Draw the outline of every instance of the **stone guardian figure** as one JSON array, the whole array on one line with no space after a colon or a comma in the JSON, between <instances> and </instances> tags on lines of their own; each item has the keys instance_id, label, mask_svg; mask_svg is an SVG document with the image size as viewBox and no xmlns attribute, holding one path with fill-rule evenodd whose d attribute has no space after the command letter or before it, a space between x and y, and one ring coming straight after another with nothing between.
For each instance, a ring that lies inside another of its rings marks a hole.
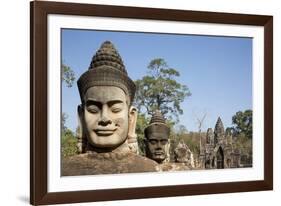
<instances>
[{"instance_id":1,"label":"stone guardian figure","mask_svg":"<svg viewBox=\"0 0 281 206\"><path fill-rule=\"evenodd\" d=\"M175 161L179 163L184 163L189 166L189 167L194 168L194 161L193 154L186 144L185 144L183 140L180 140L180 141L177 146L174 152L175 154Z\"/></svg>"},{"instance_id":2,"label":"stone guardian figure","mask_svg":"<svg viewBox=\"0 0 281 206\"><path fill-rule=\"evenodd\" d=\"M150 122L148 126L146 127L144 131L146 140L145 142L146 146L146 156L151 159L159 163L163 163L169 161L169 141L170 129L166 123L164 118L162 114L159 110L156 110L152 117Z\"/></svg>"},{"instance_id":3,"label":"stone guardian figure","mask_svg":"<svg viewBox=\"0 0 281 206\"><path fill-rule=\"evenodd\" d=\"M93 57L88 70L80 76L77 83L82 104L78 106L78 112L81 129L80 150L82 153L62 160L62 175L81 175L108 174L156 171L157 163L147 158L138 155L130 149L128 141L128 136L135 138L134 133L137 115L137 111L132 105L135 93L135 83L129 78L121 57L111 42L105 41Z\"/></svg>"}]
</instances>

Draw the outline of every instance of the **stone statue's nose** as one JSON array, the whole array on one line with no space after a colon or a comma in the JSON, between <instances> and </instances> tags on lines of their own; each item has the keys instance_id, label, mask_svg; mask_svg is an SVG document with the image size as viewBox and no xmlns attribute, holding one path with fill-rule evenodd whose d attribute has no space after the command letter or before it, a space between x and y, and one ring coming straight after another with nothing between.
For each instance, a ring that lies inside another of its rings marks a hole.
<instances>
[{"instance_id":1,"label":"stone statue's nose","mask_svg":"<svg viewBox=\"0 0 281 206\"><path fill-rule=\"evenodd\" d=\"M103 109L99 123L99 125L103 126L107 126L107 125L112 123L112 122L108 116L107 110L105 109Z\"/></svg>"},{"instance_id":2,"label":"stone statue's nose","mask_svg":"<svg viewBox=\"0 0 281 206\"><path fill-rule=\"evenodd\" d=\"M112 123L112 121L110 119L102 117L99 122L99 125L103 126L107 126L107 125Z\"/></svg>"},{"instance_id":3,"label":"stone statue's nose","mask_svg":"<svg viewBox=\"0 0 281 206\"><path fill-rule=\"evenodd\" d=\"M157 148L162 148L162 146L161 141L158 141L157 144Z\"/></svg>"}]
</instances>

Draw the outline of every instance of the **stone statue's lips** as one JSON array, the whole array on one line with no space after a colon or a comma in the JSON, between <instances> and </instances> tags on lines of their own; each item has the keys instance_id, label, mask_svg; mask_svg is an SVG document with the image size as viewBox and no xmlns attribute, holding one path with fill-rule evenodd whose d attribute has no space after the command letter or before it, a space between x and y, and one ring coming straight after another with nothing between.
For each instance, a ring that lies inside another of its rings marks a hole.
<instances>
[{"instance_id":1,"label":"stone statue's lips","mask_svg":"<svg viewBox=\"0 0 281 206\"><path fill-rule=\"evenodd\" d=\"M154 152L154 155L164 155L164 152L162 151L158 151Z\"/></svg>"},{"instance_id":2,"label":"stone statue's lips","mask_svg":"<svg viewBox=\"0 0 281 206\"><path fill-rule=\"evenodd\" d=\"M104 136L108 136L113 134L117 129L118 128L97 128L99 129L95 129L94 131L97 135Z\"/></svg>"}]
</instances>

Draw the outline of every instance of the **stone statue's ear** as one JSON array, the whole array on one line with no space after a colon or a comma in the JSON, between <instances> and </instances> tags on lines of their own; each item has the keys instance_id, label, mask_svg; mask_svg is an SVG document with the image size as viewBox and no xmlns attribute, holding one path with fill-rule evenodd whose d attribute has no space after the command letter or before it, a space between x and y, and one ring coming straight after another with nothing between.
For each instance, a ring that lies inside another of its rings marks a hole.
<instances>
[{"instance_id":1,"label":"stone statue's ear","mask_svg":"<svg viewBox=\"0 0 281 206\"><path fill-rule=\"evenodd\" d=\"M138 113L136 108L132 106L131 106L129 110L129 123L128 138L131 138L131 140L135 140L137 139L137 135L135 130L136 130L137 117Z\"/></svg>"},{"instance_id":2,"label":"stone statue's ear","mask_svg":"<svg viewBox=\"0 0 281 206\"><path fill-rule=\"evenodd\" d=\"M85 151L85 143L86 145L85 140L86 142L85 136L83 132L84 132L83 125L84 125L83 122L83 113L84 113L82 105L78 105L77 109L78 117L78 129L77 133L78 143L77 145L79 154L80 153L84 153Z\"/></svg>"},{"instance_id":3,"label":"stone statue's ear","mask_svg":"<svg viewBox=\"0 0 281 206\"><path fill-rule=\"evenodd\" d=\"M148 140L145 138L144 137L143 141L146 146L148 144Z\"/></svg>"},{"instance_id":4,"label":"stone statue's ear","mask_svg":"<svg viewBox=\"0 0 281 206\"><path fill-rule=\"evenodd\" d=\"M82 107L83 108L82 104L81 103L80 106L79 104L77 108L77 112L79 116L79 119L81 114L82 116L83 111Z\"/></svg>"},{"instance_id":5,"label":"stone statue's ear","mask_svg":"<svg viewBox=\"0 0 281 206\"><path fill-rule=\"evenodd\" d=\"M83 125L82 127L83 123L83 115L84 111L83 110L83 106L82 105L78 105L77 109L78 117L78 125L80 129L82 135L82 132L83 128L82 130Z\"/></svg>"}]
</instances>

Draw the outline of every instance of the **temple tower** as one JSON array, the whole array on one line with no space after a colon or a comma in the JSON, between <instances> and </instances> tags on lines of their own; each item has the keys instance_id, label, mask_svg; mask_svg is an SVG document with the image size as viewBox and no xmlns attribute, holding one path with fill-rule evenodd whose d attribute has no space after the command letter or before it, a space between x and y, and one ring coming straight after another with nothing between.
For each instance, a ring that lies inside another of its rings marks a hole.
<instances>
[{"instance_id":1,"label":"temple tower","mask_svg":"<svg viewBox=\"0 0 281 206\"><path fill-rule=\"evenodd\" d=\"M216 123L214 131L214 144L223 144L225 139L224 136L225 138L225 133L223 124L221 118L219 117Z\"/></svg>"}]
</instances>

